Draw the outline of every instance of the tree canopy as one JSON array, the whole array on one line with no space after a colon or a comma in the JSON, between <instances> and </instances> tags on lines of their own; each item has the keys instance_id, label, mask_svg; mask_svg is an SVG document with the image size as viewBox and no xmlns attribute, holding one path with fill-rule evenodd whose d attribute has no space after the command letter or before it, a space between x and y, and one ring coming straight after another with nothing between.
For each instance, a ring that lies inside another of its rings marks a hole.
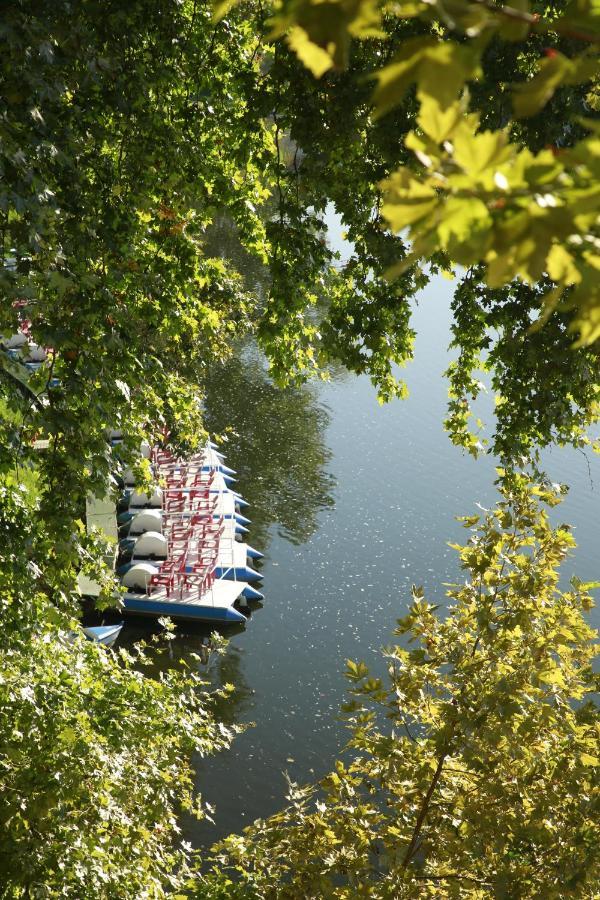
<instances>
[{"instance_id":1,"label":"tree canopy","mask_svg":"<svg viewBox=\"0 0 600 900\"><path fill-rule=\"evenodd\" d=\"M104 428L119 426L126 408L128 434L168 425L180 439L196 440L202 376L211 358L222 356L232 335L253 326L279 380L308 374L334 360L372 377L384 399L405 392L394 367L412 357L411 299L433 271L456 271L455 332L459 358L451 374L450 435L474 453L478 447L469 427L471 397L478 389L477 366L487 366L501 401L493 446L505 459L555 440L580 443L597 415L595 328L595 56L597 21L593 3L501 7L462 0L452 4L286 4L275 10L248 2L214 23L208 4L140 1L127 6L78 2L41 11L36 3L8 3L2 24L4 93L2 230L4 249L2 331L14 331L25 299L35 339L54 348L52 374L65 388L48 391L45 369L32 387L49 401L28 411L29 433L51 434L56 445L87 424L68 476L77 485L82 470L105 479ZM266 290L243 282L210 241L207 228L224 210L237 227L242 248L268 267ZM322 222L329 207L339 213L354 251L345 265L335 267ZM549 327L529 330L549 315ZM550 381L555 404L546 402Z\"/></svg>"}]
</instances>

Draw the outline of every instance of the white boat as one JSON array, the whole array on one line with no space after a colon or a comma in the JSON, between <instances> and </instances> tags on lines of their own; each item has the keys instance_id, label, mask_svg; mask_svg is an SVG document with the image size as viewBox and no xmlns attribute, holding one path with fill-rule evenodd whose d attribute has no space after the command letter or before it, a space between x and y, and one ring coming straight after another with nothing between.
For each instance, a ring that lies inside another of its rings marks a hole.
<instances>
[{"instance_id":1,"label":"white boat","mask_svg":"<svg viewBox=\"0 0 600 900\"><path fill-rule=\"evenodd\" d=\"M249 563L250 558L260 558L260 553L237 539L248 530L243 526L250 521L239 512L239 506L246 503L229 486L234 471L224 464L222 455L208 444L202 454L192 458L189 463L175 460L166 452L145 450L144 456L152 458L157 486L151 495L136 491L131 470L124 472L124 479L132 489L125 495L128 511L119 514L121 559L125 561L116 569L126 590L123 600L125 612L139 615L156 616L166 615L175 619L224 623L245 622L246 618L234 605L246 606L248 600L263 600L263 595L248 583L261 579L260 574ZM205 478L207 495L215 499L205 507L208 520L215 519L215 534L214 555L205 575L198 575L206 564L202 551L207 545L201 531L194 534L195 526L185 527L185 522L198 513L193 494L188 502L186 496L197 488L198 472L214 472ZM184 569L174 568L170 556L177 558L181 551L173 551L169 538L176 522L180 532L183 525L185 553L181 560ZM175 502L171 507L171 493L166 494L158 485L166 483L178 485L166 489L176 493Z\"/></svg>"},{"instance_id":2,"label":"white boat","mask_svg":"<svg viewBox=\"0 0 600 900\"><path fill-rule=\"evenodd\" d=\"M85 635L88 639L106 646L111 646L117 639L123 627L123 622L115 625L108 625L85 627L82 629Z\"/></svg>"},{"instance_id":3,"label":"white boat","mask_svg":"<svg viewBox=\"0 0 600 900\"><path fill-rule=\"evenodd\" d=\"M248 562L257 552L244 543L236 540L235 526L231 520L224 520L222 533L217 551L214 574L218 578L251 582L260 580L262 576ZM145 531L130 546L131 558L117 568L117 574L125 576L129 570L137 564L146 563L152 564L155 559L157 565L168 557L168 541L159 531ZM190 539L189 565L190 571L196 560L199 548L197 540Z\"/></svg>"}]
</instances>

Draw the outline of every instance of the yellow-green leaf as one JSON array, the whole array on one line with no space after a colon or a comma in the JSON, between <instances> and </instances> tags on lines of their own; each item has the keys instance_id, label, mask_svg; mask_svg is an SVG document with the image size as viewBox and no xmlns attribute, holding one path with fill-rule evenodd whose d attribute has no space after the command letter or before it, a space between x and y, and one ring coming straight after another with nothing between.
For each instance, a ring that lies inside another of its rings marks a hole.
<instances>
[{"instance_id":1,"label":"yellow-green leaf","mask_svg":"<svg viewBox=\"0 0 600 900\"><path fill-rule=\"evenodd\" d=\"M548 273L553 280L557 282L578 283L581 281L581 274L571 253L561 244L554 244L549 252L547 260L547 265Z\"/></svg>"},{"instance_id":2,"label":"yellow-green leaf","mask_svg":"<svg viewBox=\"0 0 600 900\"><path fill-rule=\"evenodd\" d=\"M568 75L572 68L569 59L559 52L555 52L552 56L545 58L541 63L537 73L533 78L525 83L513 85L513 106L516 117L521 118L532 116L541 110L552 97L556 89Z\"/></svg>"},{"instance_id":3,"label":"yellow-green leaf","mask_svg":"<svg viewBox=\"0 0 600 900\"><path fill-rule=\"evenodd\" d=\"M479 259L484 253L492 222L491 217L484 203L476 198L456 198L451 197L444 203L442 220L438 228L438 233L441 244L445 249L456 250L456 244L465 244L468 257ZM459 262L468 262L467 257L463 260L461 252L453 254Z\"/></svg>"},{"instance_id":4,"label":"yellow-green leaf","mask_svg":"<svg viewBox=\"0 0 600 900\"><path fill-rule=\"evenodd\" d=\"M296 54L302 63L318 78L334 66L334 58L331 53L311 41L307 32L301 26L294 26L289 32L287 36L287 42L290 47Z\"/></svg>"},{"instance_id":5,"label":"yellow-green leaf","mask_svg":"<svg viewBox=\"0 0 600 900\"><path fill-rule=\"evenodd\" d=\"M506 17L500 21L499 33L503 39L513 41L521 41L526 39L531 27L531 23L523 19ZM526 14L530 12L530 5L528 0L510 0L509 4L510 8L519 12Z\"/></svg>"},{"instance_id":6,"label":"yellow-green leaf","mask_svg":"<svg viewBox=\"0 0 600 900\"><path fill-rule=\"evenodd\" d=\"M383 183L384 193L384 203L382 207L382 212L393 231L400 231L423 218L434 210L438 202L438 196L432 188L416 179L404 168L398 170L388 179Z\"/></svg>"},{"instance_id":7,"label":"yellow-green leaf","mask_svg":"<svg viewBox=\"0 0 600 900\"><path fill-rule=\"evenodd\" d=\"M457 102L444 109L434 97L426 96L421 101L421 105L417 122L422 129L435 143L441 143L451 136L455 128L460 121L463 111L461 105Z\"/></svg>"},{"instance_id":8,"label":"yellow-green leaf","mask_svg":"<svg viewBox=\"0 0 600 900\"><path fill-rule=\"evenodd\" d=\"M402 101L403 97L411 82L417 80L418 68L422 61L424 52L427 48L435 46L436 42L434 38L428 37L415 37L405 41L401 49L392 62L375 73L377 83L372 99L375 106L377 117L382 116Z\"/></svg>"},{"instance_id":9,"label":"yellow-green leaf","mask_svg":"<svg viewBox=\"0 0 600 900\"><path fill-rule=\"evenodd\" d=\"M474 135L468 127L458 127L452 138L454 159L466 173L472 176L478 175L488 169L496 168L506 162L514 152L508 144L508 137L504 131L486 131Z\"/></svg>"}]
</instances>

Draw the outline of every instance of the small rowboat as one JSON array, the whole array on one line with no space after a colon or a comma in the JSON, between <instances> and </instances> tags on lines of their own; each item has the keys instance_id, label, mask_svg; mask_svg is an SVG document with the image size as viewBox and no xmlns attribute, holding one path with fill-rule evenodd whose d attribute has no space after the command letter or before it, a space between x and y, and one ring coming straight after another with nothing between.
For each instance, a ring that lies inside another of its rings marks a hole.
<instances>
[{"instance_id":1,"label":"small rowboat","mask_svg":"<svg viewBox=\"0 0 600 900\"><path fill-rule=\"evenodd\" d=\"M123 627L123 622L115 625L84 627L83 632L88 639L100 644L107 646L111 646L117 639Z\"/></svg>"}]
</instances>

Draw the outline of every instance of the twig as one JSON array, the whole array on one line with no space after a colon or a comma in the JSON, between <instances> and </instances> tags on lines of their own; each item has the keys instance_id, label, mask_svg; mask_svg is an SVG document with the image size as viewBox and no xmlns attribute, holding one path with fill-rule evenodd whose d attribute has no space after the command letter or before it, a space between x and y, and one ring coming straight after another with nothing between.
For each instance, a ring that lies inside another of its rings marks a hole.
<instances>
[{"instance_id":1,"label":"twig","mask_svg":"<svg viewBox=\"0 0 600 900\"><path fill-rule=\"evenodd\" d=\"M273 115L273 119L275 126L275 140L277 159L277 171L276 180L278 196L278 207L280 224L282 227L284 222L283 201L283 193L281 185L281 160L280 137L280 128L276 113L274 111Z\"/></svg>"},{"instance_id":2,"label":"twig","mask_svg":"<svg viewBox=\"0 0 600 900\"><path fill-rule=\"evenodd\" d=\"M441 776L444 764L449 752L449 747L447 744L447 748L442 752L432 779L420 809L410 842L402 863L402 868L406 869L416 849L417 842L425 819L429 809L432 797L438 782Z\"/></svg>"},{"instance_id":3,"label":"twig","mask_svg":"<svg viewBox=\"0 0 600 900\"><path fill-rule=\"evenodd\" d=\"M553 23L541 18L538 14L526 12L507 5L498 6L491 0L469 0L470 3L483 7L496 14L501 15L509 19L529 25L530 29L539 32L554 31L567 37L590 43L600 43L600 36L592 33L574 29L559 20Z\"/></svg>"},{"instance_id":4,"label":"twig","mask_svg":"<svg viewBox=\"0 0 600 900\"><path fill-rule=\"evenodd\" d=\"M590 462L588 457L584 450L580 447L575 448L583 455L587 465L589 482L590 482L590 486L592 491L594 490L594 484L591 472Z\"/></svg>"}]
</instances>

